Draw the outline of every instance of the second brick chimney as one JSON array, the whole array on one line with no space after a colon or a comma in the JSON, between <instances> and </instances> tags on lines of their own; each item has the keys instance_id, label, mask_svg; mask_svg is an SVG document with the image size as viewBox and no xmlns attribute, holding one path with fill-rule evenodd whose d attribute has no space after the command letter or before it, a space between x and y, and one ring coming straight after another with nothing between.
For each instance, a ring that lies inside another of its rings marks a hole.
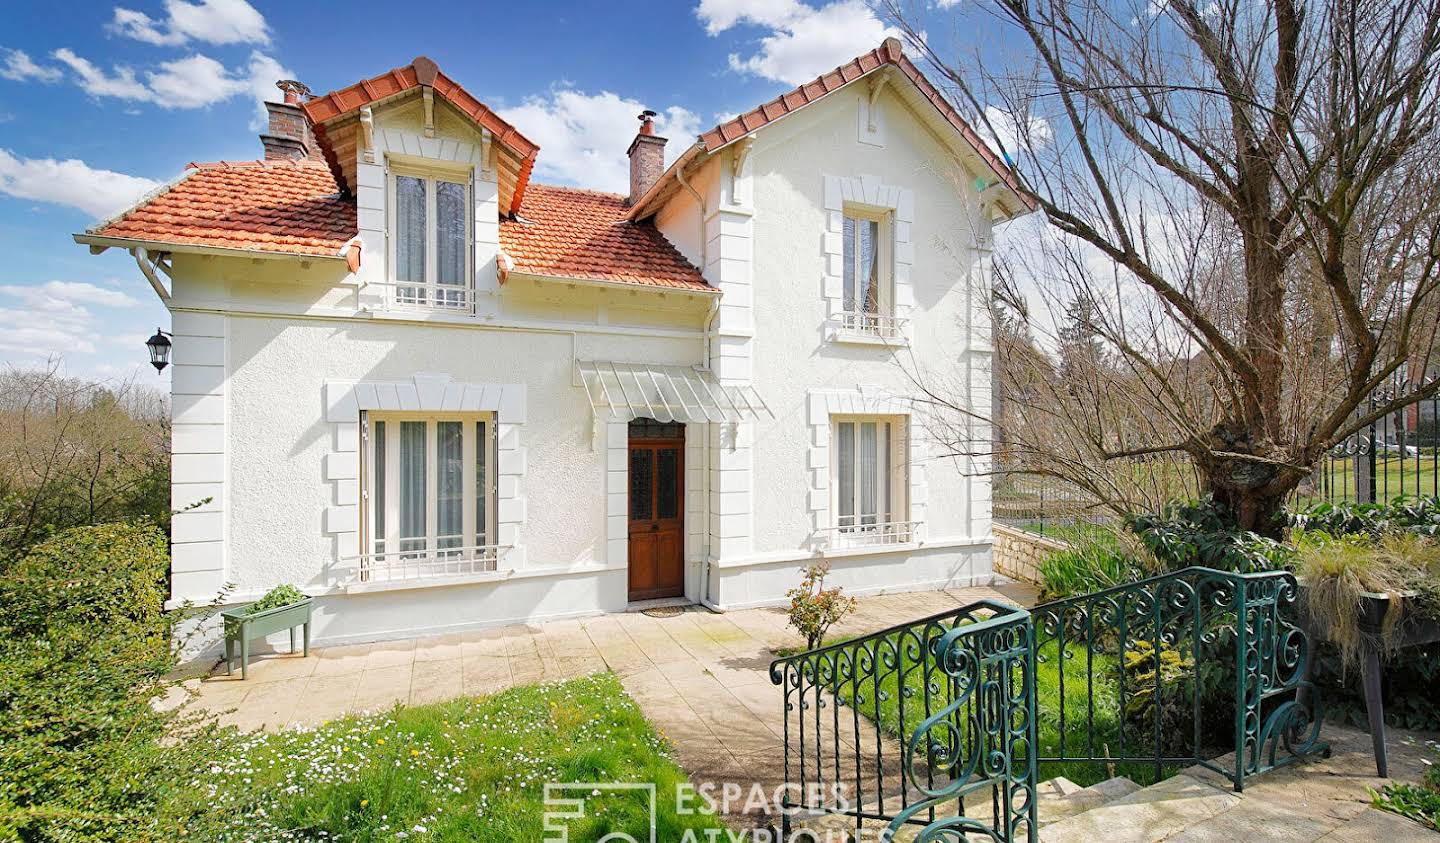
<instances>
[{"instance_id":1,"label":"second brick chimney","mask_svg":"<svg viewBox=\"0 0 1440 843\"><path fill-rule=\"evenodd\" d=\"M634 204L660 177L664 171L664 149L668 139L655 135L653 122L656 112L645 109L639 116L641 126L627 152L630 162L630 182L629 203Z\"/></svg>"},{"instance_id":2,"label":"second brick chimney","mask_svg":"<svg viewBox=\"0 0 1440 843\"><path fill-rule=\"evenodd\" d=\"M291 80L281 80L275 84L284 94L284 102L265 102L269 118L268 130L260 135L266 160L301 160L320 157L310 124L301 106L302 98L310 95L309 89L301 83Z\"/></svg>"}]
</instances>

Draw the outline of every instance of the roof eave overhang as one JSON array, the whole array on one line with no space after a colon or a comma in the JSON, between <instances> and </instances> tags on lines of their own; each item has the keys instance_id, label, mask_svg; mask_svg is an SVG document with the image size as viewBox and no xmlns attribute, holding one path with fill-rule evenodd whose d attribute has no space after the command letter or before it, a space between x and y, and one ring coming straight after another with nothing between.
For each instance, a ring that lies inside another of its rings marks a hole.
<instances>
[{"instance_id":1,"label":"roof eave overhang","mask_svg":"<svg viewBox=\"0 0 1440 843\"><path fill-rule=\"evenodd\" d=\"M676 294L703 297L719 297L722 291L711 287L704 288L693 286L682 287L605 279L585 278L536 272L515 268L506 273L508 279L519 279L544 283L557 283L571 285L589 286L614 290L637 291L666 294Z\"/></svg>"},{"instance_id":2,"label":"roof eave overhang","mask_svg":"<svg viewBox=\"0 0 1440 843\"><path fill-rule=\"evenodd\" d=\"M676 159L662 174L650 188L645 191L626 214L626 219L633 221L642 220L659 210L657 200L667 191L679 172L704 163L710 156L703 143L697 141Z\"/></svg>"},{"instance_id":3,"label":"roof eave overhang","mask_svg":"<svg viewBox=\"0 0 1440 843\"><path fill-rule=\"evenodd\" d=\"M76 233L71 236L77 244L90 246L93 250L102 251L108 248L134 249L139 248L152 252L161 252L257 259L268 259L311 260L345 262L348 256L342 252L330 255L302 252L287 252L268 250L228 248L195 244L108 237L85 233Z\"/></svg>"}]
</instances>

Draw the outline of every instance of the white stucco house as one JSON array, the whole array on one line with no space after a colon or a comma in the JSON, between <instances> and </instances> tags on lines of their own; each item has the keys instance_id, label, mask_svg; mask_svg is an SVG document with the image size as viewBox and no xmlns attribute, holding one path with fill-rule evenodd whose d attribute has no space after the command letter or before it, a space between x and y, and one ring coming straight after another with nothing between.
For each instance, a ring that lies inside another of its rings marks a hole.
<instances>
[{"instance_id":1,"label":"white stucco house","mask_svg":"<svg viewBox=\"0 0 1440 843\"><path fill-rule=\"evenodd\" d=\"M983 458L937 458L902 363L915 360L950 371L983 417L991 400L988 312L991 227L1033 209L1007 169L892 41L693 140L670 164L647 116L630 143L629 196L531 183L539 148L425 58L322 97L288 81L271 111L263 161L200 163L123 213L74 237L93 250L128 249L172 314L173 507L172 600L207 602L228 585L236 603L288 581L317 596L316 640L361 641L622 610L651 599L686 599L720 610L783 602L802 565L823 558L851 594L990 583L990 487Z\"/></svg>"}]
</instances>

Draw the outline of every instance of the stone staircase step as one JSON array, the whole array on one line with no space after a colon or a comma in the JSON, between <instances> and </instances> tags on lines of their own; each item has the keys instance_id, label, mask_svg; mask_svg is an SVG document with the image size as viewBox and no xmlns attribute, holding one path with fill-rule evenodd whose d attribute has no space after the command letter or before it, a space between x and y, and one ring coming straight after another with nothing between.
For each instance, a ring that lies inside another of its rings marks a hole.
<instances>
[{"instance_id":1,"label":"stone staircase step","mask_svg":"<svg viewBox=\"0 0 1440 843\"><path fill-rule=\"evenodd\" d=\"M1090 843L1100 839L1110 843L1158 843L1169 839L1191 827L1235 807L1242 800L1239 795L1183 773L1151 786L1137 790L1108 802L1042 828L1040 835L1041 843Z\"/></svg>"},{"instance_id":2,"label":"stone staircase step","mask_svg":"<svg viewBox=\"0 0 1440 843\"><path fill-rule=\"evenodd\" d=\"M1042 798L1038 805L1039 822L1042 828L1120 799L1142 790L1141 786L1124 776L1112 778L1083 788L1078 787L1059 799L1049 800Z\"/></svg>"}]
</instances>

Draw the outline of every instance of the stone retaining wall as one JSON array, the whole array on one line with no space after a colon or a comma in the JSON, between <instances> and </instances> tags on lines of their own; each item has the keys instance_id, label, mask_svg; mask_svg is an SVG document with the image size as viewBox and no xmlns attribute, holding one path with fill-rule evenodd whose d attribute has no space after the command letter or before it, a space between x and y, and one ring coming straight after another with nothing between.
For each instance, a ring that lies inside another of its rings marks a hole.
<instances>
[{"instance_id":1,"label":"stone retaining wall","mask_svg":"<svg viewBox=\"0 0 1440 843\"><path fill-rule=\"evenodd\" d=\"M997 523L993 525L993 563L995 572L1012 579L1040 585L1039 565L1041 560L1053 552L1071 549L1068 543Z\"/></svg>"}]
</instances>

